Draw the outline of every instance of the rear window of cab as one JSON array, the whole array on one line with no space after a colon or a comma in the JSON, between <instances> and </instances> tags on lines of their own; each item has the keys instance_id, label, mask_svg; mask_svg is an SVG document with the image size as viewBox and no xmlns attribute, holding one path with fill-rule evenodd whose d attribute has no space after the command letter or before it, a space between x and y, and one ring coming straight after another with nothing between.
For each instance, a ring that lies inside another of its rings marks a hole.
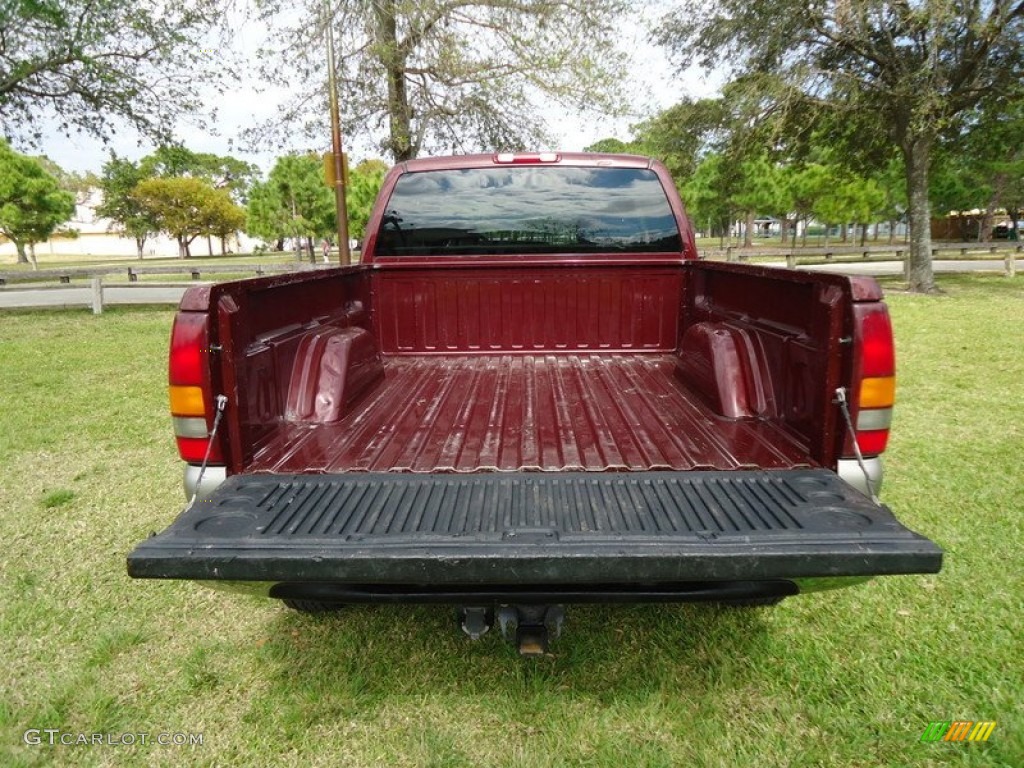
<instances>
[{"instance_id":1,"label":"rear window of cab","mask_svg":"<svg viewBox=\"0 0 1024 768\"><path fill-rule=\"evenodd\" d=\"M515 166L414 172L400 176L388 202L377 237L376 254L383 256L409 256L553 253L679 253L683 242L666 194L656 173L649 169L589 168L554 166Z\"/></svg>"}]
</instances>

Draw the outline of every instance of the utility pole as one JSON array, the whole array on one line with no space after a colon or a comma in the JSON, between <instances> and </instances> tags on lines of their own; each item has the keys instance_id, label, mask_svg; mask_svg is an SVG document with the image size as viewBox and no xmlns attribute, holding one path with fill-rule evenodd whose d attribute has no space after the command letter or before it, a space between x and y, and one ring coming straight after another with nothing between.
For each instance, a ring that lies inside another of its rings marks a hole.
<instances>
[{"instance_id":1,"label":"utility pole","mask_svg":"<svg viewBox=\"0 0 1024 768\"><path fill-rule=\"evenodd\" d=\"M340 115L335 70L335 48L330 0L324 0L326 33L327 37L328 77L332 139L332 157L334 169L334 184L336 203L337 229L340 265L350 265L350 259L346 196Z\"/></svg>"}]
</instances>

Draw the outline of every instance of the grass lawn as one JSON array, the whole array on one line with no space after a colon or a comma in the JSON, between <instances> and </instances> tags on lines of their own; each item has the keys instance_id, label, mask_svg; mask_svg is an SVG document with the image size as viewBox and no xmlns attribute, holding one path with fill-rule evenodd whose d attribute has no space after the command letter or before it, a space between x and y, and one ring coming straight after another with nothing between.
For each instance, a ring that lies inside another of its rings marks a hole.
<instances>
[{"instance_id":1,"label":"grass lawn","mask_svg":"<svg viewBox=\"0 0 1024 768\"><path fill-rule=\"evenodd\" d=\"M883 578L848 590L793 598L772 609L732 610L697 606L571 607L564 636L547 659L523 660L493 633L474 645L461 636L446 608L366 607L325 618L301 617L272 602L218 593L190 583L132 581L125 575L124 556L136 541L169 523L184 504L165 400L166 346L172 312L160 309L111 309L98 318L84 311L0 313L0 574L0 765L326 765L551 766L573 764L623 766L1020 766L1024 760L1024 411L1019 400L1024 378L1024 281L989 276L939 277L947 295L929 298L890 292L899 349L899 401L883 496L904 522L941 543L948 555L941 575ZM28 728L104 734L202 733L202 746L31 746L22 740ZM997 720L987 744L919 742L929 720Z\"/></svg>"}]
</instances>

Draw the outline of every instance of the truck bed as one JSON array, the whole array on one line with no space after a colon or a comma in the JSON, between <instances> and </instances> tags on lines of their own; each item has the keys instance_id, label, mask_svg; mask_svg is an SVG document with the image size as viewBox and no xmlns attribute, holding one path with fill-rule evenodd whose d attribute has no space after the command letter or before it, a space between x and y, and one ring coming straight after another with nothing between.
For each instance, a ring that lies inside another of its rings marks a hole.
<instances>
[{"instance_id":1,"label":"truck bed","mask_svg":"<svg viewBox=\"0 0 1024 768\"><path fill-rule=\"evenodd\" d=\"M806 449L777 422L758 419L729 419L719 416L676 375L678 356L665 354L415 356L385 358L385 379L370 391L338 422L323 424L281 423L261 445L247 471L280 473L409 472L676 470L792 469L813 466Z\"/></svg>"}]
</instances>

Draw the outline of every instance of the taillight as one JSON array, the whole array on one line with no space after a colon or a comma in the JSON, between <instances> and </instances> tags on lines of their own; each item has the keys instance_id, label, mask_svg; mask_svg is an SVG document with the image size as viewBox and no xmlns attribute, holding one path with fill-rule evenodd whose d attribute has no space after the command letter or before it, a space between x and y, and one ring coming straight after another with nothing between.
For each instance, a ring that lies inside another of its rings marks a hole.
<instances>
[{"instance_id":1,"label":"taillight","mask_svg":"<svg viewBox=\"0 0 1024 768\"><path fill-rule=\"evenodd\" d=\"M863 455L872 456L882 453L887 446L895 399L895 358L892 328L887 308L880 302L854 304L855 342L860 354L856 364L854 393L855 421L858 444ZM852 453L852 445L848 445L848 453Z\"/></svg>"},{"instance_id":2,"label":"taillight","mask_svg":"<svg viewBox=\"0 0 1024 768\"><path fill-rule=\"evenodd\" d=\"M209 423L207 415L213 413L214 407L205 362L208 358L209 346L206 314L181 312L176 315L172 329L169 362L169 394L171 415L180 457L189 463L201 463L206 456L209 444ZM210 463L222 463L223 458L218 441L213 443L209 458Z\"/></svg>"}]
</instances>

